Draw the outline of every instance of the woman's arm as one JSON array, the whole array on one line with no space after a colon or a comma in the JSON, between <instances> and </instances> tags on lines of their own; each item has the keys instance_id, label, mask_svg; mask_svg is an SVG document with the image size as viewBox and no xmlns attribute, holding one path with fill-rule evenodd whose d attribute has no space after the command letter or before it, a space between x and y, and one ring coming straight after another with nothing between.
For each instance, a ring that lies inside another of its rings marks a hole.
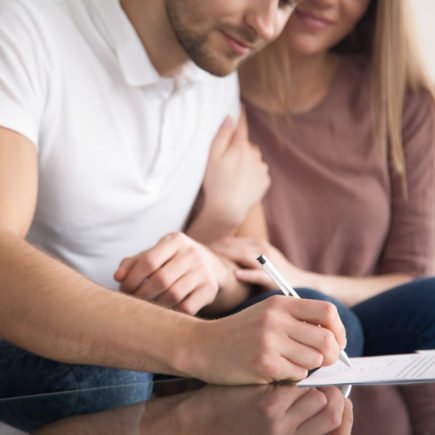
<instances>
[{"instance_id":1,"label":"woman's arm","mask_svg":"<svg viewBox=\"0 0 435 435\"><path fill-rule=\"evenodd\" d=\"M406 271L415 276L422 276L434 274L435 268L435 121L435 111L433 98L426 92L410 92L405 99L402 127L402 137L406 171L405 175L406 191L403 190L403 179L391 170L391 218L389 231L377 269L380 274L388 274Z\"/></svg>"},{"instance_id":2,"label":"woman's arm","mask_svg":"<svg viewBox=\"0 0 435 435\"><path fill-rule=\"evenodd\" d=\"M247 218L237 230L236 235L240 237L254 237L263 240L268 240L269 237L268 234L266 219L263 206L260 202L249 212Z\"/></svg>"},{"instance_id":3,"label":"woman's arm","mask_svg":"<svg viewBox=\"0 0 435 435\"><path fill-rule=\"evenodd\" d=\"M194 208L191 220L186 230L186 234L205 245L209 245L220 238L232 235L248 236L262 238L267 238L267 232L263 209L260 201L269 185L270 180L267 167L262 160L258 149L249 142L245 115L243 110L235 130L227 117L213 142L202 188ZM238 280L233 273L238 267L228 259L220 257L228 272L225 286L221 287L213 303L206 307L201 313L208 316L222 313L240 304L252 294L253 288Z\"/></svg>"},{"instance_id":4,"label":"woman's arm","mask_svg":"<svg viewBox=\"0 0 435 435\"><path fill-rule=\"evenodd\" d=\"M257 214L254 209L261 199L269 186L270 182L267 165L263 162L259 150L249 142L247 128L246 117L243 111L235 129L230 118L225 120L212 143L209 159L201 191L199 195L186 230L187 234L199 242L207 244L225 236L238 234L238 228L248 219L249 214Z\"/></svg>"},{"instance_id":5,"label":"woman's arm","mask_svg":"<svg viewBox=\"0 0 435 435\"><path fill-rule=\"evenodd\" d=\"M361 277L338 276L314 273L300 269L289 262L279 250L264 240L245 238L229 237L213 244L213 250L242 267L235 271L235 276L240 280L246 283L260 285L268 289L275 289L276 285L272 282L268 276L260 267L256 260L259 254L265 254L294 287L305 287L318 290L338 300L347 306L351 306L412 279L412 275L404 273L397 273L385 274L377 276Z\"/></svg>"},{"instance_id":6,"label":"woman's arm","mask_svg":"<svg viewBox=\"0 0 435 435\"><path fill-rule=\"evenodd\" d=\"M303 286L316 289L335 298L347 306L353 306L363 301L386 291L392 288L409 281L415 277L408 274L393 273L391 274L375 275L366 277L357 277L339 276L319 274L304 271L300 271L305 278L301 281Z\"/></svg>"}]
</instances>

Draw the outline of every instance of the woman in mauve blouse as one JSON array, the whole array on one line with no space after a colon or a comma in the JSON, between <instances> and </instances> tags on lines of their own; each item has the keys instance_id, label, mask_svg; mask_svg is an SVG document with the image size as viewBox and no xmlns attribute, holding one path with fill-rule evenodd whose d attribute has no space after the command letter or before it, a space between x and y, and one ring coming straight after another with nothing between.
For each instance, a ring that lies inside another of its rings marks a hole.
<instances>
[{"instance_id":1,"label":"woman in mauve blouse","mask_svg":"<svg viewBox=\"0 0 435 435\"><path fill-rule=\"evenodd\" d=\"M258 145L269 168L271 185L263 201L270 243L260 239L229 237L214 244L214 249L241 265L236 274L240 280L270 289L276 288L255 261L257 254L266 254L294 287L314 289L328 296L343 310L343 306L355 314L361 323L364 334L364 355L405 353L435 348L435 278L430 278L435 266L435 132L434 99L413 39L407 0L302 0L298 5L282 35L272 44L244 64L240 73L242 95L247 114L251 140ZM432 395L426 406L426 415L434 414L435 399ZM426 428L435 429L435 420L426 418ZM261 218L256 223L259 234L263 232ZM405 405L413 401L403 390ZM420 417L415 418L414 424L423 424ZM424 406L419 406L418 412L424 413ZM411 396L418 397L418 387ZM407 433L404 425L399 433Z\"/></svg>"}]
</instances>

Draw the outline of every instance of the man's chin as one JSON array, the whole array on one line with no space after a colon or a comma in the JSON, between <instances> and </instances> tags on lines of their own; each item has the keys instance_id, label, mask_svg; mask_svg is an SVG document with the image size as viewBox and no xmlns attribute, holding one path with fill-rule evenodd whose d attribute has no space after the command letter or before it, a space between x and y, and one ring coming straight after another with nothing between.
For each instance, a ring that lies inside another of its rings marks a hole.
<instances>
[{"instance_id":1,"label":"man's chin","mask_svg":"<svg viewBox=\"0 0 435 435\"><path fill-rule=\"evenodd\" d=\"M244 58L230 59L226 58L212 61L205 62L201 64L196 63L200 68L206 71L212 75L219 77L224 77L229 75L236 71L240 65Z\"/></svg>"}]
</instances>

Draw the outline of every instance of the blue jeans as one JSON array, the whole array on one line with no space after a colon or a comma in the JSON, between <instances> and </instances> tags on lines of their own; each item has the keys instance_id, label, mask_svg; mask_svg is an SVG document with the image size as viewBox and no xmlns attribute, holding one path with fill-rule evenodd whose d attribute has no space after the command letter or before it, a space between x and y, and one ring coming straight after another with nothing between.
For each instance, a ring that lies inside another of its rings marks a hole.
<instances>
[{"instance_id":1,"label":"blue jeans","mask_svg":"<svg viewBox=\"0 0 435 435\"><path fill-rule=\"evenodd\" d=\"M435 277L417 279L396 287L379 295L369 299L353 307L352 310L361 322L365 338L364 355L368 356L389 354L410 353L422 349L435 349Z\"/></svg>"},{"instance_id":2,"label":"blue jeans","mask_svg":"<svg viewBox=\"0 0 435 435\"><path fill-rule=\"evenodd\" d=\"M0 340L0 398L39 394L46 394L85 389L117 386L138 383L152 383L152 374L102 367L84 365L60 363L33 354L6 342Z\"/></svg>"}]
</instances>

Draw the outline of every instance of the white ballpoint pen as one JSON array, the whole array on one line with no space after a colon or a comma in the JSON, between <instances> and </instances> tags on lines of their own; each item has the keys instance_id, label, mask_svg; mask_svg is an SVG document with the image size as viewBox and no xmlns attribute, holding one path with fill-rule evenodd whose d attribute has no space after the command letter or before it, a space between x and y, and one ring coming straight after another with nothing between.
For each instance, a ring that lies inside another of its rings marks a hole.
<instances>
[{"instance_id":1,"label":"white ballpoint pen","mask_svg":"<svg viewBox=\"0 0 435 435\"><path fill-rule=\"evenodd\" d=\"M264 255L260 255L257 260L261 265L264 270L268 275L275 283L285 296L292 296L296 298L300 298L297 292L290 286L282 275ZM352 367L350 360L344 350L341 350L339 358L341 361L349 367Z\"/></svg>"}]
</instances>

